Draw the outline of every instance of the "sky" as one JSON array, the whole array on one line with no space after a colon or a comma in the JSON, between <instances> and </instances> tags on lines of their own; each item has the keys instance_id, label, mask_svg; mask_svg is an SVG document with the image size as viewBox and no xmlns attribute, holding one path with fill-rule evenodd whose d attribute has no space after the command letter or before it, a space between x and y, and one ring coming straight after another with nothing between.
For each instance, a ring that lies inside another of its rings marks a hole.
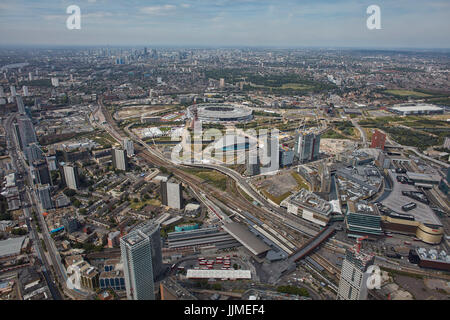
<instances>
[{"instance_id":1,"label":"sky","mask_svg":"<svg viewBox=\"0 0 450 320\"><path fill-rule=\"evenodd\" d=\"M401 48L450 48L450 0L444 0L289 0L103 0L0 0L0 45L61 46L137 46L202 46L317 47ZM81 11L81 30L69 30L66 26L66 21L70 15L65 12L70 5L78 5ZM366 22L370 15L365 11L370 4L380 6L381 29L368 30Z\"/></svg>"}]
</instances>

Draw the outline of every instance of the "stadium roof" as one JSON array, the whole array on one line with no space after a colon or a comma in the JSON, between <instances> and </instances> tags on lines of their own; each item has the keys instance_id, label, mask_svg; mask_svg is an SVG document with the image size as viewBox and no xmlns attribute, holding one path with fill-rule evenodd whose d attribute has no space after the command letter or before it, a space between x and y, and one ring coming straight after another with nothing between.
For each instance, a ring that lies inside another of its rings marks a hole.
<instances>
[{"instance_id":1,"label":"stadium roof","mask_svg":"<svg viewBox=\"0 0 450 320\"><path fill-rule=\"evenodd\" d=\"M223 229L226 231L255 255L259 255L264 253L270 250L270 247L266 245L263 241L259 239L245 227L238 223L234 222L232 223L228 223L223 225Z\"/></svg>"},{"instance_id":2,"label":"stadium roof","mask_svg":"<svg viewBox=\"0 0 450 320\"><path fill-rule=\"evenodd\" d=\"M208 279L212 278L217 279L251 279L251 270L216 270L214 269L204 270L188 269L186 277L189 278L199 278Z\"/></svg>"}]
</instances>

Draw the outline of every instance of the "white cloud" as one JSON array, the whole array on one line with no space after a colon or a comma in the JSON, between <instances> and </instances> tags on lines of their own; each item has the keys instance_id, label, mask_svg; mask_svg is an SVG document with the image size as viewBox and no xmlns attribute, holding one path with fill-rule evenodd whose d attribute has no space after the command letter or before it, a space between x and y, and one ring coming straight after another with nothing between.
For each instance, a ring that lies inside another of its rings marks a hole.
<instances>
[{"instance_id":1,"label":"white cloud","mask_svg":"<svg viewBox=\"0 0 450 320\"><path fill-rule=\"evenodd\" d=\"M140 12L143 13L151 15L165 15L172 11L176 9L176 6L167 4L167 5L158 6L154 6L144 7L140 9Z\"/></svg>"}]
</instances>

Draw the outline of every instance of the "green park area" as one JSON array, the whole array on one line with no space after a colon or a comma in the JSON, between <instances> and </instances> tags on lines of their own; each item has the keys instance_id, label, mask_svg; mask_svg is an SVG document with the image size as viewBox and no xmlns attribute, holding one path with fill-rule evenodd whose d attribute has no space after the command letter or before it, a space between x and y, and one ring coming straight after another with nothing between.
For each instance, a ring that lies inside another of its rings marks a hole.
<instances>
[{"instance_id":1,"label":"green park area","mask_svg":"<svg viewBox=\"0 0 450 320\"><path fill-rule=\"evenodd\" d=\"M221 190L225 191L227 188L227 177L223 174L219 172L212 170L202 169L186 168L181 169L186 172L196 176L204 180L208 183Z\"/></svg>"},{"instance_id":2,"label":"green park area","mask_svg":"<svg viewBox=\"0 0 450 320\"><path fill-rule=\"evenodd\" d=\"M359 121L360 125L365 128L378 128L389 134L393 140L400 144L419 148L421 151L431 146L441 145L450 130L450 125L447 121L429 118L422 116L407 116L405 117L383 117L367 119Z\"/></svg>"},{"instance_id":3,"label":"green park area","mask_svg":"<svg viewBox=\"0 0 450 320\"><path fill-rule=\"evenodd\" d=\"M320 136L322 137L320 138L325 139L349 139L348 137L341 134L334 130L329 130Z\"/></svg>"},{"instance_id":4,"label":"green park area","mask_svg":"<svg viewBox=\"0 0 450 320\"><path fill-rule=\"evenodd\" d=\"M414 97L421 98L430 97L433 95L417 91L407 90L401 90L393 89L391 90L386 90L385 93L396 96L405 97Z\"/></svg>"}]
</instances>

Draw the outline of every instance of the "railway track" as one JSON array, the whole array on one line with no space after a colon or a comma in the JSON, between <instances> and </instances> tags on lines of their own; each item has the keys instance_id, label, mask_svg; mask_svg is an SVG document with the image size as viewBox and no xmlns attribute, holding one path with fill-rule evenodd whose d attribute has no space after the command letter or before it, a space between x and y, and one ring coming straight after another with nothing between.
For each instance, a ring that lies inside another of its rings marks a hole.
<instances>
[{"instance_id":1,"label":"railway track","mask_svg":"<svg viewBox=\"0 0 450 320\"><path fill-rule=\"evenodd\" d=\"M164 167L171 171L174 175L178 177L191 188L196 191L203 193L209 197L219 200L227 206L236 211L244 210L247 211L262 221L274 230L280 231L288 234L295 235L297 239L301 239L305 242L311 238L311 235L307 235L296 230L284 223L285 219L290 219L300 224L299 218L294 216L281 216L272 211L261 208L249 202L246 198L239 190L237 194L230 195L229 193L221 191L210 185L206 184L204 180L188 173L184 171L178 166L171 163L161 155L152 154L159 152L155 150L151 152L139 142L135 147L136 155L157 166ZM104 115L109 127L104 127L120 144L125 135L121 134L119 129L109 113L100 101L101 111ZM279 234L273 236L275 236L285 243L291 243ZM257 224L256 220L251 222ZM297 242L294 246L298 246Z\"/></svg>"}]
</instances>

